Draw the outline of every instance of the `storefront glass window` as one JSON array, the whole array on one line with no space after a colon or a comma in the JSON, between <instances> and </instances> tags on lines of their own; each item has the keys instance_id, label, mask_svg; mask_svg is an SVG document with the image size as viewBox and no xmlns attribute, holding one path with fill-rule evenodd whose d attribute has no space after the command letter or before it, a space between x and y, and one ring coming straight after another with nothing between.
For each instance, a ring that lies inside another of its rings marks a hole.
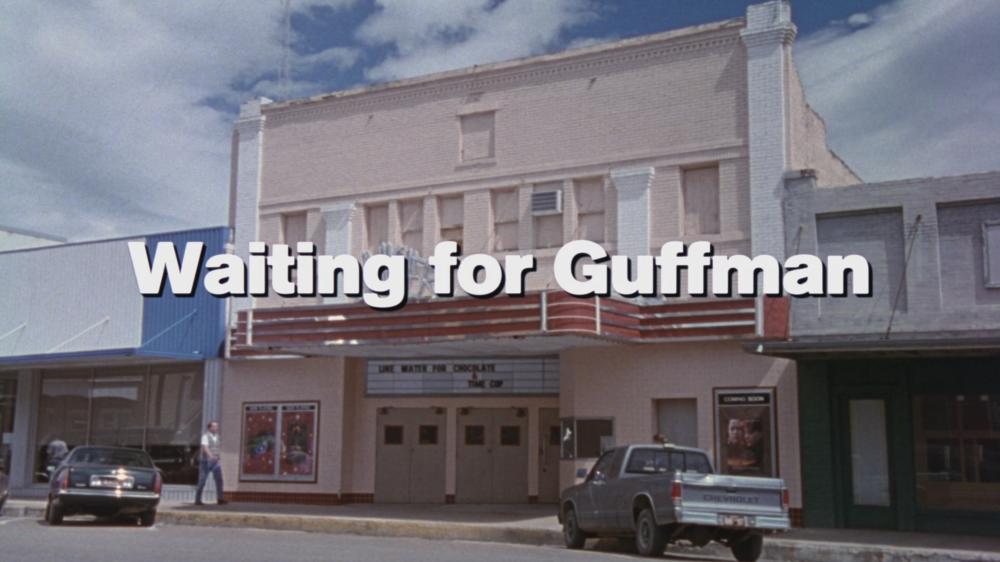
<instances>
[{"instance_id":1,"label":"storefront glass window","mask_svg":"<svg viewBox=\"0 0 1000 562\"><path fill-rule=\"evenodd\" d=\"M574 459L597 458L605 451L614 447L613 419L606 419L565 418L561 422L561 459Z\"/></svg>"},{"instance_id":2,"label":"storefront glass window","mask_svg":"<svg viewBox=\"0 0 1000 562\"><path fill-rule=\"evenodd\" d=\"M146 398L145 385L145 368L123 370L119 369L97 369L91 382L90 397L90 437L89 444L136 448L143 448L144 415Z\"/></svg>"},{"instance_id":3,"label":"storefront glass window","mask_svg":"<svg viewBox=\"0 0 1000 562\"><path fill-rule=\"evenodd\" d=\"M0 438L0 472L10 474L11 458L12 454L10 448L13 439L15 406L17 390L17 378L0 378Z\"/></svg>"},{"instance_id":4,"label":"storefront glass window","mask_svg":"<svg viewBox=\"0 0 1000 562\"><path fill-rule=\"evenodd\" d=\"M35 482L46 482L48 477L47 468L59 463L72 448L87 443L90 406L89 397L90 393L91 375L89 371L66 371L43 377L39 402L36 433L36 464L34 474Z\"/></svg>"},{"instance_id":5,"label":"storefront glass window","mask_svg":"<svg viewBox=\"0 0 1000 562\"><path fill-rule=\"evenodd\" d=\"M165 483L196 483L198 474L198 452L202 427L203 381L200 369L169 367L153 367L150 373L147 386L148 404L146 411L145 438L145 448L159 468L164 471Z\"/></svg>"},{"instance_id":6,"label":"storefront glass window","mask_svg":"<svg viewBox=\"0 0 1000 562\"><path fill-rule=\"evenodd\" d=\"M993 510L1000 502L1000 394L979 394L975 395L924 395L914 397L914 434L916 462L918 505L923 509L972 510Z\"/></svg>"},{"instance_id":7,"label":"storefront glass window","mask_svg":"<svg viewBox=\"0 0 1000 562\"><path fill-rule=\"evenodd\" d=\"M200 365L163 367L102 368L43 372L35 436L36 442L35 482L47 482L47 467L57 463L76 446L88 444L107 445L146 449L164 474L164 481L169 484L195 484L197 480L197 453L201 425L203 376Z\"/></svg>"}]
</instances>

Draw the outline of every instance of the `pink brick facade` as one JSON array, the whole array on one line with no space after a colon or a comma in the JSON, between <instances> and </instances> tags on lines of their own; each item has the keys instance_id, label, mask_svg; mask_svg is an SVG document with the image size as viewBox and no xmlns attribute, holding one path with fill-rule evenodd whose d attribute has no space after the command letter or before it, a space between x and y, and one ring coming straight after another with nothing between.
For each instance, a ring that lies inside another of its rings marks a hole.
<instances>
[{"instance_id":1,"label":"pink brick facade","mask_svg":"<svg viewBox=\"0 0 1000 562\"><path fill-rule=\"evenodd\" d=\"M530 277L529 292L551 287L551 264L556 248L536 248L541 223L530 211L532 192L537 188L562 187L562 241L577 239L584 224L578 190L585 181L599 181L604 185L603 243L612 254L624 243L654 251L669 240L714 242L718 253L751 253L751 145L754 137L748 113L748 54L741 34L745 23L738 19L547 56L480 67L296 101L265 104L238 129L255 135L234 141L234 191L237 199L256 198L256 213L251 218L236 212L237 235L273 243L283 242L288 215L306 213L306 236L325 254L346 249L357 256L369 247L368 208L387 205L386 241L399 246L407 233L401 213L404 202L417 201L421 225L418 251L426 256L441 239L441 198L462 194L462 253L497 253L495 194L502 189L517 193L517 251L539 257L539 272ZM613 418L615 443L648 442L657 432L655 399L684 398L697 400L697 446L714 449L713 388L763 387L776 389L779 472L791 489L793 506L801 506L798 472L797 388L794 367L784 360L748 356L736 339L559 350L560 387L558 396L376 398L365 395L365 359L359 357L288 360L230 360L225 381L226 452L238 455L241 445L237 437L242 402L283 397L300 400L322 397L323 436L320 445L320 471L317 483L238 483L238 491L319 494L369 498L376 495L376 412L383 406L444 409L446 460L441 473L447 495L454 497L456 474L464 469L455 454L457 412L467 408L524 408L528 417L528 497L538 497L539 409L559 407L561 417ZM821 180L833 186L857 180L827 147L821 120L807 107L794 68L783 75L788 136L781 161L816 169ZM685 170L717 167L717 229L710 233L686 230ZM463 116L493 114L491 156L463 162ZM622 172L645 174L640 190L649 213L641 220L618 212L623 199L615 183ZM559 485L571 485L577 467L592 464L593 458L560 461ZM317 304L317 298L289 299L257 299L257 308ZM455 357L463 347L454 345L437 352ZM530 354L511 346L508 355Z\"/></svg>"}]
</instances>

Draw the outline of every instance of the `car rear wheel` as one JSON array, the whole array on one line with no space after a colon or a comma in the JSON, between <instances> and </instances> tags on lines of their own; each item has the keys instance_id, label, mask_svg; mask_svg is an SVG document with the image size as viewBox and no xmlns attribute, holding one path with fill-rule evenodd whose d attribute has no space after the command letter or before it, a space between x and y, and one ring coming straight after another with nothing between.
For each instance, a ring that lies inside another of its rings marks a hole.
<instances>
[{"instance_id":1,"label":"car rear wheel","mask_svg":"<svg viewBox=\"0 0 1000 562\"><path fill-rule=\"evenodd\" d=\"M155 524L156 516L156 511L152 510L140 514L139 518L139 522L141 526L146 527L150 527Z\"/></svg>"},{"instance_id":2,"label":"car rear wheel","mask_svg":"<svg viewBox=\"0 0 1000 562\"><path fill-rule=\"evenodd\" d=\"M667 535L663 528L657 525L653 511L649 508L645 508L641 512L636 522L636 535L635 539L636 549L640 555L649 557L662 555L666 547L667 539Z\"/></svg>"},{"instance_id":3,"label":"car rear wheel","mask_svg":"<svg viewBox=\"0 0 1000 562\"><path fill-rule=\"evenodd\" d=\"M762 554L763 538L759 533L749 533L738 541L731 544L731 551L735 559L740 562L756 562Z\"/></svg>"},{"instance_id":4,"label":"car rear wheel","mask_svg":"<svg viewBox=\"0 0 1000 562\"><path fill-rule=\"evenodd\" d=\"M45 514L45 519L49 525L59 525L63 522L64 512L62 505L56 500L50 499L47 504Z\"/></svg>"},{"instance_id":5,"label":"car rear wheel","mask_svg":"<svg viewBox=\"0 0 1000 562\"><path fill-rule=\"evenodd\" d=\"M564 514L563 523L563 529L564 541L567 548L574 549L582 549L586 540L586 535L579 527L577 517L573 508L568 508Z\"/></svg>"}]
</instances>

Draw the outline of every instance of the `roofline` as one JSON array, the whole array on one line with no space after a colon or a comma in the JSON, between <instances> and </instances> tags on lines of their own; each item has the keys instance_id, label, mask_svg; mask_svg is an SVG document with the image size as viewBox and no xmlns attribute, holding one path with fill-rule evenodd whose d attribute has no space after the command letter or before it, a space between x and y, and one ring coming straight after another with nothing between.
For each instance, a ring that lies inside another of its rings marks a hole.
<instances>
[{"instance_id":1,"label":"roofline","mask_svg":"<svg viewBox=\"0 0 1000 562\"><path fill-rule=\"evenodd\" d=\"M210 359L222 358L218 355L208 355L189 353L163 352L145 349L141 347L129 347L93 350L88 350L45 354L47 353L0 357L0 371L10 368L31 365L44 366L48 365L57 366L82 361L94 362L104 360L128 358L155 360L161 360L169 362L203 362Z\"/></svg>"},{"instance_id":2,"label":"roofline","mask_svg":"<svg viewBox=\"0 0 1000 562\"><path fill-rule=\"evenodd\" d=\"M988 180L994 178L1000 180L1000 170L990 170L990 171L966 173L965 174L938 176L928 176L896 179L877 182L849 184L834 186L827 186L818 189L826 190L857 187L872 188L893 187L898 186L913 185L931 182L950 181L977 180Z\"/></svg>"},{"instance_id":3,"label":"roofline","mask_svg":"<svg viewBox=\"0 0 1000 562\"><path fill-rule=\"evenodd\" d=\"M261 105L261 113L265 114L291 108L298 108L324 102L359 97L371 94L421 86L434 82L454 79L478 77L537 64L556 63L603 54L622 49L645 47L658 43L668 42L714 32L740 29L745 26L745 18L737 17L724 20L634 37L546 54L518 58L492 63L465 67L386 82L340 90L312 96L281 101L275 101Z\"/></svg>"},{"instance_id":4,"label":"roofline","mask_svg":"<svg viewBox=\"0 0 1000 562\"><path fill-rule=\"evenodd\" d=\"M873 339L851 339L833 336L818 340L760 341L750 341L743 344L745 351L755 355L763 355L799 359L806 359L819 356L864 356L875 354L909 353L945 355L968 354L983 355L1000 355L1000 341L994 336L986 336L976 337L967 336L944 338L912 338L895 340Z\"/></svg>"},{"instance_id":5,"label":"roofline","mask_svg":"<svg viewBox=\"0 0 1000 562\"><path fill-rule=\"evenodd\" d=\"M161 232L156 232L102 239L96 239L43 246L16 249L4 251L0 251L0 256L9 254L27 252L51 250L55 248L61 248L94 244L117 242L141 239L146 239L151 237L175 235L192 233L202 231L212 231L231 228L227 225L220 225L188 229L184 229Z\"/></svg>"}]
</instances>

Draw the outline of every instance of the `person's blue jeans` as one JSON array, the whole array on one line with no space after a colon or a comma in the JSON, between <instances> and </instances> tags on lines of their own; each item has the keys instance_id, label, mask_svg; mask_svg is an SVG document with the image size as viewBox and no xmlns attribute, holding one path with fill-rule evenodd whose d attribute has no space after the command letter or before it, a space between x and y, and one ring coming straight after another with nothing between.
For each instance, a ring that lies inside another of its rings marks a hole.
<instances>
[{"instance_id":1,"label":"person's blue jeans","mask_svg":"<svg viewBox=\"0 0 1000 562\"><path fill-rule=\"evenodd\" d=\"M202 500L203 491L208 479L209 473L213 476L216 488L217 500L221 500L224 498L223 491L223 478L221 464L219 461L201 459L199 467L199 476L195 500L199 504Z\"/></svg>"}]
</instances>

